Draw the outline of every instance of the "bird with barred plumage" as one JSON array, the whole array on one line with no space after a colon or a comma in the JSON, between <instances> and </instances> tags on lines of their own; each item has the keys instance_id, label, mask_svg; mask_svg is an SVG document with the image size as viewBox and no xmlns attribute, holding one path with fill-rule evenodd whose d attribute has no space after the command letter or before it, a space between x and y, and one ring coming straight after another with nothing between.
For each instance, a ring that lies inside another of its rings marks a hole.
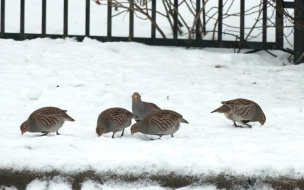
<instances>
[{"instance_id":1,"label":"bird with barred plumage","mask_svg":"<svg viewBox=\"0 0 304 190\"><path fill-rule=\"evenodd\" d=\"M98 117L97 122L96 132L98 136L100 136L105 133L112 132L113 132L112 138L114 138L115 133L119 131L122 131L121 136L125 135L124 134L124 129L130 126L132 122L132 118L136 117L129 111L123 108L115 107L116 108L111 108L107 109L100 113Z\"/></svg>"},{"instance_id":2,"label":"bird with barred plumage","mask_svg":"<svg viewBox=\"0 0 304 190\"><path fill-rule=\"evenodd\" d=\"M159 135L157 136L161 137L164 135L171 135L172 138L174 133L178 130L179 130L180 124L181 123L187 123L188 125L188 121L184 119L182 115L174 111L170 110L159 110L149 114L142 120L137 123L136 123L131 126L131 133L132 135L137 132L140 132L144 134L153 135Z\"/></svg>"},{"instance_id":3,"label":"bird with barred plumage","mask_svg":"<svg viewBox=\"0 0 304 190\"><path fill-rule=\"evenodd\" d=\"M21 124L20 129L22 134L23 134L28 131L29 132L40 132L44 134L42 135L47 135L47 134L52 132L56 132L57 135L59 135L59 130L63 125L65 121L75 121L74 119L69 116L66 112L67 112L67 110L63 110L59 108L55 107L45 107L38 109L31 114L30 115L28 119Z\"/></svg>"},{"instance_id":4,"label":"bird with barred plumage","mask_svg":"<svg viewBox=\"0 0 304 190\"><path fill-rule=\"evenodd\" d=\"M263 111L259 105L253 101L245 99L239 98L237 99L227 101L223 101L220 103L224 104L220 107L211 112L212 113L216 112L220 113L224 113L224 114L228 119L233 121L233 126L238 127L243 127L241 126L236 124L236 122L241 123L251 128L252 126L247 123L252 122L259 122L263 126L266 121L266 117Z\"/></svg>"},{"instance_id":5,"label":"bird with barred plumage","mask_svg":"<svg viewBox=\"0 0 304 190\"><path fill-rule=\"evenodd\" d=\"M141 100L141 96L138 92L134 92L132 96L132 112L135 116L136 115L135 121L138 122L143 119L149 114L155 111L160 110L161 110L156 104L148 102L145 102Z\"/></svg>"}]
</instances>

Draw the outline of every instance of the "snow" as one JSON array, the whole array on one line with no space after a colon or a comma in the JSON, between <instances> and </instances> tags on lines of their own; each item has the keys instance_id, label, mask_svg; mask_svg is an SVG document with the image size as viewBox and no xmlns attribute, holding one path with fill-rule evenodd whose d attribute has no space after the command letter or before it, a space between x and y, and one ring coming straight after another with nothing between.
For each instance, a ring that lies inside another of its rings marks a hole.
<instances>
[{"instance_id":1,"label":"snow","mask_svg":"<svg viewBox=\"0 0 304 190\"><path fill-rule=\"evenodd\" d=\"M195 185L191 185L179 188L162 187L158 184L154 182L144 181L140 181L129 183L118 181L108 181L102 184L96 181L92 180L85 180L81 185L81 190L119 190L123 189L138 190L214 190L218 189L216 186L209 184L197 186ZM43 189L54 190L61 189L59 190L71 189L72 185L68 181L67 179L60 177L55 177L52 179L34 180L27 185L26 190L39 190ZM274 189L270 186L256 182L256 184L249 189L271 190ZM0 186L2 189L9 190L18 190L14 187L10 187ZM238 190L243 188L235 186Z\"/></svg>"},{"instance_id":2,"label":"snow","mask_svg":"<svg viewBox=\"0 0 304 190\"><path fill-rule=\"evenodd\" d=\"M67 190L72 189L71 183L70 185L66 180L66 179L59 177L55 177L51 180L34 180L30 183L27 185L26 189L29 190L38 190L43 189L54 190L58 189L63 190Z\"/></svg>"},{"instance_id":3,"label":"snow","mask_svg":"<svg viewBox=\"0 0 304 190\"><path fill-rule=\"evenodd\" d=\"M18 42L11 40L1 40L1 67L0 65L2 107L1 112L1 145L0 150L2 154L0 161L0 168L29 169L39 171L59 170L65 172L84 171L92 168L98 172L113 171L123 174L128 172L141 173L175 172L185 175L196 175L221 172L225 171L240 174L272 173L292 175L303 174L303 129L302 125L303 111L303 65L296 66L292 65L282 66L280 60L264 53L256 54L233 54L231 50L195 49L187 49L175 47L156 47L130 42L101 43L88 38L81 44L71 39L62 40L39 39L35 40ZM131 96L135 90L139 92L144 100L156 103L159 107L178 111L190 124L183 124L173 139L168 135L159 140L150 141L154 137L137 133L132 136L128 127L124 136L112 139L110 133L98 137L95 132L96 121L100 112L110 107L121 107L131 110ZM50 135L41 137L36 134L26 133L22 136L19 127L32 111L44 106L55 106L68 110L68 114L76 120L75 122L66 122L60 131L62 136ZM221 101L240 97L251 99L259 103L268 118L264 126L253 122L253 129L244 129L234 128L231 121L227 120L223 115L209 112L220 106Z\"/></svg>"},{"instance_id":4,"label":"snow","mask_svg":"<svg viewBox=\"0 0 304 190\"><path fill-rule=\"evenodd\" d=\"M263 51L253 54L238 54L229 49L196 49L190 48L149 46L132 42L119 42L103 43L87 38L80 43L70 38L53 40L45 38L32 40L18 41L0 39L0 97L1 103L0 116L0 168L12 168L16 170L50 171L55 170L70 173L92 170L100 173L109 172L120 174L140 174L146 172L150 174L166 174L172 172L182 175L208 175L226 173L245 175L262 175L277 176L284 175L298 178L304 175L303 107L304 99L303 79L304 65L291 65L287 59L289 54L278 51L271 51L279 57L274 57ZM113 140L110 133L98 137L95 131L97 118L101 111L111 107L120 107L131 110L131 96L135 92L139 92L143 100L155 103L161 108L174 110L183 115L190 124L182 124L174 138L163 136L161 140L150 140L158 138L138 133L131 135L128 127L123 138L118 135ZM61 135L50 134L42 137L38 134L25 133L22 137L19 126L34 110L46 106L54 106L68 110L68 114L77 121L66 122L60 131ZM227 120L224 115L210 112L221 105L221 101L244 97L253 100L259 104L265 112L267 120L264 126L254 122L252 129L242 128L234 128L231 121ZM68 182L56 180L47 184L53 188L67 189L72 188ZM47 185L45 181L35 180L28 185L28 189L41 189ZM26 26L36 32L38 23L33 22ZM94 183L89 181L83 185L93 190ZM33 1L27 1L27 7L38 7ZM73 31L81 33L79 23ZM12 25L6 29L17 32ZM148 189L162 188L151 185ZM53 27L53 33L61 31ZM77 3L70 6L81 7Z\"/></svg>"},{"instance_id":5,"label":"snow","mask_svg":"<svg viewBox=\"0 0 304 190\"><path fill-rule=\"evenodd\" d=\"M140 182L127 183L114 181L105 182L104 184L99 184L101 183L91 180L85 180L81 185L81 190L119 190L123 189L138 190L173 190L173 188L168 188L162 187L158 184L154 183L150 183L146 181ZM71 185L67 180L63 178L56 177L53 179L37 180L33 180L32 182L27 185L26 190L42 190L40 189L56 190L58 189L63 190L68 189L66 190L73 189ZM203 186L188 186L180 188L176 188L176 190L215 190L216 188L215 186L211 185L205 185ZM14 187L10 187L0 186L2 189L9 190L16 190L18 189ZM264 186L258 186L262 188L260 188L261 190Z\"/></svg>"}]
</instances>

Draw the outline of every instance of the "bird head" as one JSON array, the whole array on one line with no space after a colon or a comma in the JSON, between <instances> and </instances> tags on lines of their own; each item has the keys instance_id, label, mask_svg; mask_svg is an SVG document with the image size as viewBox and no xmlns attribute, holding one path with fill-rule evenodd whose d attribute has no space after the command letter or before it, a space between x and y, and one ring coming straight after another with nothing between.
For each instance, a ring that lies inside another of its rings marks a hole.
<instances>
[{"instance_id":1,"label":"bird head","mask_svg":"<svg viewBox=\"0 0 304 190\"><path fill-rule=\"evenodd\" d=\"M22 136L25 132L29 131L29 126L26 121L22 123L20 127L21 132Z\"/></svg>"},{"instance_id":2,"label":"bird head","mask_svg":"<svg viewBox=\"0 0 304 190\"><path fill-rule=\"evenodd\" d=\"M134 92L132 96L132 102L137 103L140 101L141 101L141 97L139 93L138 92Z\"/></svg>"},{"instance_id":3,"label":"bird head","mask_svg":"<svg viewBox=\"0 0 304 190\"><path fill-rule=\"evenodd\" d=\"M137 132L139 132L137 125L139 124L136 123L132 125L131 128L131 133L132 135Z\"/></svg>"},{"instance_id":4,"label":"bird head","mask_svg":"<svg viewBox=\"0 0 304 190\"><path fill-rule=\"evenodd\" d=\"M96 128L96 132L98 136L101 136L104 132L105 134L105 129L102 125L98 125Z\"/></svg>"},{"instance_id":5,"label":"bird head","mask_svg":"<svg viewBox=\"0 0 304 190\"><path fill-rule=\"evenodd\" d=\"M265 114L263 114L259 117L258 122L262 123L260 124L263 125L264 125L265 121L266 123L266 118Z\"/></svg>"}]
</instances>

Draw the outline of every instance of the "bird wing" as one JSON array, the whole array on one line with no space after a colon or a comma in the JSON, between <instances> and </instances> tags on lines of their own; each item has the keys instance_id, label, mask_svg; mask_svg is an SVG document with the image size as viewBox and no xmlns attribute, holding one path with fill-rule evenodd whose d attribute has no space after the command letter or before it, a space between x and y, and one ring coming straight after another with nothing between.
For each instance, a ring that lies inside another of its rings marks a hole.
<instances>
[{"instance_id":1,"label":"bird wing","mask_svg":"<svg viewBox=\"0 0 304 190\"><path fill-rule=\"evenodd\" d=\"M152 103L148 103L150 113L151 112L155 112L153 111L161 110L161 108L159 108L156 104Z\"/></svg>"},{"instance_id":2,"label":"bird wing","mask_svg":"<svg viewBox=\"0 0 304 190\"><path fill-rule=\"evenodd\" d=\"M225 102L221 102L225 105L222 106L227 106L231 108L234 114L241 117L248 122L250 121L251 115L253 112L256 104L252 101L244 99L236 99L234 100L227 101Z\"/></svg>"},{"instance_id":3,"label":"bird wing","mask_svg":"<svg viewBox=\"0 0 304 190\"><path fill-rule=\"evenodd\" d=\"M164 112L159 112L153 116L149 118L149 123L155 126L161 131L165 131L177 125L177 121L174 119L173 119L172 115Z\"/></svg>"},{"instance_id":4,"label":"bird wing","mask_svg":"<svg viewBox=\"0 0 304 190\"><path fill-rule=\"evenodd\" d=\"M62 114L68 111L66 110L62 110L58 108L54 107L44 107L46 108L42 108L38 110L37 110L39 114L44 114L48 115L51 114L49 115L56 114Z\"/></svg>"},{"instance_id":5,"label":"bird wing","mask_svg":"<svg viewBox=\"0 0 304 190\"><path fill-rule=\"evenodd\" d=\"M117 109L115 110L109 114L108 118L109 120L114 122L118 126L124 125L130 120L128 119L134 115L130 112L119 109Z\"/></svg>"},{"instance_id":6,"label":"bird wing","mask_svg":"<svg viewBox=\"0 0 304 190\"><path fill-rule=\"evenodd\" d=\"M63 114L66 114L66 110L62 110L57 108L51 108L47 109L44 109L38 112L37 112L36 116L37 120L41 122L45 128L50 128L54 126L59 122L59 118L62 117Z\"/></svg>"}]
</instances>

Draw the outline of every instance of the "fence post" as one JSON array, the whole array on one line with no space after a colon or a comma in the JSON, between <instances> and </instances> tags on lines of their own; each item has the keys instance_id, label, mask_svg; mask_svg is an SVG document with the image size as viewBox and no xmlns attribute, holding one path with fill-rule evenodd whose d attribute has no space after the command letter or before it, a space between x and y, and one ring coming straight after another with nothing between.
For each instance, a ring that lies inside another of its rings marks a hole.
<instances>
[{"instance_id":1,"label":"fence post","mask_svg":"<svg viewBox=\"0 0 304 190\"><path fill-rule=\"evenodd\" d=\"M246 35L244 35L245 19L245 3L244 1L246 0L240 0L240 39L241 45L244 40L244 36Z\"/></svg>"},{"instance_id":2,"label":"fence post","mask_svg":"<svg viewBox=\"0 0 304 190\"><path fill-rule=\"evenodd\" d=\"M154 43L156 36L156 29L154 24L153 23L153 22L156 23L156 0L152 0L152 15L151 30L151 36L153 43Z\"/></svg>"},{"instance_id":3,"label":"fence post","mask_svg":"<svg viewBox=\"0 0 304 190\"><path fill-rule=\"evenodd\" d=\"M22 39L23 39L24 31L25 33L24 29L24 25L25 11L25 0L21 0L20 5L20 34L22 35Z\"/></svg>"},{"instance_id":4,"label":"fence post","mask_svg":"<svg viewBox=\"0 0 304 190\"><path fill-rule=\"evenodd\" d=\"M128 8L130 8L129 23L129 41L132 41L132 39L134 36L134 0L130 0L129 3L130 3L130 7Z\"/></svg>"},{"instance_id":5,"label":"fence post","mask_svg":"<svg viewBox=\"0 0 304 190\"><path fill-rule=\"evenodd\" d=\"M223 7L223 0L219 0L218 3L219 10L218 11L218 42L221 42L222 40L222 23Z\"/></svg>"},{"instance_id":6,"label":"fence post","mask_svg":"<svg viewBox=\"0 0 304 190\"><path fill-rule=\"evenodd\" d=\"M112 3L111 1L113 0L108 0L108 8L107 12L108 10L107 14L108 12L107 19L107 37L108 41L110 41L112 34Z\"/></svg>"},{"instance_id":7,"label":"fence post","mask_svg":"<svg viewBox=\"0 0 304 190\"><path fill-rule=\"evenodd\" d=\"M304 26L304 0L295 0L294 15L295 20L294 25L294 64L298 64L304 62L304 58L303 54L304 52L303 39L304 34L303 30Z\"/></svg>"},{"instance_id":8,"label":"fence post","mask_svg":"<svg viewBox=\"0 0 304 190\"><path fill-rule=\"evenodd\" d=\"M284 48L283 43L283 29L284 31L283 24L283 10L284 12L283 5L283 0L276 0L276 29L275 27L276 33L276 46L281 49L283 49Z\"/></svg>"},{"instance_id":9,"label":"fence post","mask_svg":"<svg viewBox=\"0 0 304 190\"><path fill-rule=\"evenodd\" d=\"M5 0L1 0L1 36L3 37L4 36L5 28Z\"/></svg>"},{"instance_id":10,"label":"fence post","mask_svg":"<svg viewBox=\"0 0 304 190\"><path fill-rule=\"evenodd\" d=\"M90 36L90 1L92 0L86 0L86 10L85 14L86 12L85 27L85 36Z\"/></svg>"},{"instance_id":11,"label":"fence post","mask_svg":"<svg viewBox=\"0 0 304 190\"><path fill-rule=\"evenodd\" d=\"M42 0L42 31L41 36L44 37L45 37L46 33L46 0Z\"/></svg>"},{"instance_id":12,"label":"fence post","mask_svg":"<svg viewBox=\"0 0 304 190\"><path fill-rule=\"evenodd\" d=\"M174 17L173 22L173 31L174 29L173 34L173 39L176 40L177 40L178 30L178 25L177 27L178 21L178 0L174 0L174 10L173 19Z\"/></svg>"},{"instance_id":13,"label":"fence post","mask_svg":"<svg viewBox=\"0 0 304 190\"><path fill-rule=\"evenodd\" d=\"M263 0L263 6L262 10L263 8L262 24L263 24L262 37L263 49L266 49L267 37L267 0Z\"/></svg>"},{"instance_id":14,"label":"fence post","mask_svg":"<svg viewBox=\"0 0 304 190\"><path fill-rule=\"evenodd\" d=\"M66 37L68 36L68 0L64 0L64 16L63 20L64 18L63 25L64 23L63 30L63 36Z\"/></svg>"},{"instance_id":15,"label":"fence post","mask_svg":"<svg viewBox=\"0 0 304 190\"><path fill-rule=\"evenodd\" d=\"M196 3L196 15L198 18L196 22L196 46L200 46L199 45L201 39L200 26L201 22L200 17L200 11L201 9L200 0L197 0Z\"/></svg>"}]
</instances>

